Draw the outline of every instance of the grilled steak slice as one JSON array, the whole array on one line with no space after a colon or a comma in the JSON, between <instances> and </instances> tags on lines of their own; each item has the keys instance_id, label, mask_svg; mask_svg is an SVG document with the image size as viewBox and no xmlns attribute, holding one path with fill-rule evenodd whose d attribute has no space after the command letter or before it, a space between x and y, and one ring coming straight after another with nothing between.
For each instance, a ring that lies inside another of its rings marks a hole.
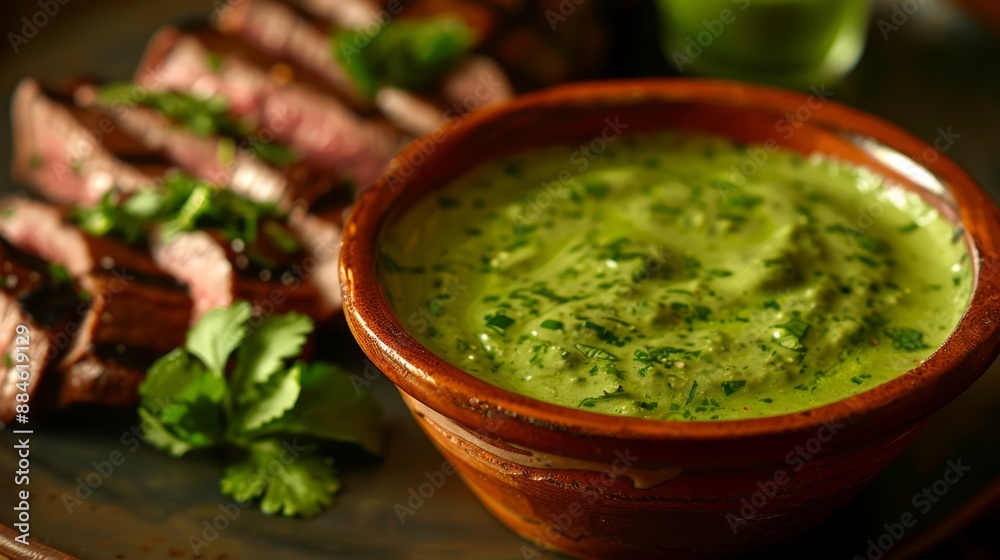
<instances>
[{"instance_id":1,"label":"grilled steak slice","mask_svg":"<svg viewBox=\"0 0 1000 560\"><path fill-rule=\"evenodd\" d=\"M225 250L217 244L211 236L204 232L192 232L177 236L166 242L155 236L151 241L152 255L157 265L182 284L186 285L194 302L192 321L197 321L204 313L211 309L230 305L233 301L233 292L232 287L235 280L232 264L227 260Z\"/></svg>"},{"instance_id":2,"label":"grilled steak slice","mask_svg":"<svg viewBox=\"0 0 1000 560\"><path fill-rule=\"evenodd\" d=\"M237 257L229 248L229 244L205 232L193 232L177 235L168 242L153 240L151 257L143 247L131 246L111 239L83 234L78 228L65 222L65 212L53 207L24 199L9 199L2 204L12 219L0 220L0 233L28 252L48 261L65 266L72 276L81 278L98 269L110 270L120 266L127 275L141 274L151 278L169 276L188 286L193 303L178 308L191 313L191 320L195 321L211 308L228 305L236 299L245 299L262 304L271 300L279 311L299 310L317 318L329 316L339 308L339 294L329 294L337 285L336 281L321 288L307 278L301 267L295 271L274 271L267 280L244 273L236 266ZM64 202L86 205L92 203L95 194L82 190L77 183L66 183L66 177L41 176L35 184L43 194ZM107 188L120 183L120 176L128 177L141 174L129 165L118 161L100 146L95 146L107 163ZM72 119L71 110L47 98L33 84L35 102ZM104 293L100 277L86 282L94 293ZM124 312L111 310L101 314L113 319ZM40 133L47 134L42 120L35 123ZM68 160L51 160L53 166L68 165ZM146 337L149 333L136 330L136 336ZM303 240L305 246L316 246L315 242ZM111 322L104 322L105 329L113 329ZM157 180L146 176L151 185ZM134 148L130 152L135 155L139 150ZM97 343L106 340L98 336Z\"/></svg>"},{"instance_id":3,"label":"grilled steak slice","mask_svg":"<svg viewBox=\"0 0 1000 560\"><path fill-rule=\"evenodd\" d=\"M471 57L442 80L440 100L432 100L397 88L385 88L376 95L375 104L400 129L417 136L427 134L451 118L458 117L473 110L505 101L513 97L513 89L506 74L494 60L486 56L478 55ZM297 0L297 4L321 21L312 22L327 31L329 27L364 30L371 36L382 26L389 22L380 2L369 0ZM449 7L449 12L461 17L470 27L479 40L485 35L492 19L490 15L481 13L483 7L457 4ZM420 14L420 6L414 5L413 10ZM434 10L429 11L421 16L432 15Z\"/></svg>"},{"instance_id":4,"label":"grilled steak slice","mask_svg":"<svg viewBox=\"0 0 1000 560\"><path fill-rule=\"evenodd\" d=\"M513 89L503 69L491 58L484 56L472 56L444 79L442 86L442 93L451 106L449 117L454 117L484 107L504 102L513 97Z\"/></svg>"},{"instance_id":5,"label":"grilled steak slice","mask_svg":"<svg viewBox=\"0 0 1000 560\"><path fill-rule=\"evenodd\" d=\"M22 199L12 199L4 203L15 219L0 221L0 232L45 260L62 264L76 277L81 277L98 267L106 269L125 267L129 274L172 277L188 288L193 302L191 320L195 321L210 309L231 304L236 299L245 299L283 311L298 310L321 320L339 310L339 294L329 293L337 288L336 281L321 287L311 280L315 259L305 260L308 255L302 255L283 269L270 271L270 276L262 279L256 271L244 271L227 241L203 232L182 233L165 242L155 237L151 240L152 256L147 253L146 247L135 247L107 238L84 235L74 226L64 222L65 213L52 207ZM64 195L70 202L81 203L86 199L79 190L64 189ZM315 242L300 240L305 247L316 246ZM302 272L308 265L310 274ZM45 194L52 189L42 189Z\"/></svg>"},{"instance_id":6,"label":"grilled steak slice","mask_svg":"<svg viewBox=\"0 0 1000 560\"><path fill-rule=\"evenodd\" d=\"M140 171L117 160L100 142L99 138L117 139L110 122L98 121L95 128L85 127L65 105L46 96L36 81L29 78L22 81L14 92L12 108L14 151L13 172L17 180L33 184L50 199L62 203L72 202L95 203L114 185L126 192L151 185L154 179Z\"/></svg>"},{"instance_id":7,"label":"grilled steak slice","mask_svg":"<svg viewBox=\"0 0 1000 560\"><path fill-rule=\"evenodd\" d=\"M401 130L414 137L422 136L434 130L444 124L447 120L446 112L442 110L432 103L417 96L411 92L402 89L391 87L386 87L378 90L374 101L379 110L395 125Z\"/></svg>"},{"instance_id":8,"label":"grilled steak slice","mask_svg":"<svg viewBox=\"0 0 1000 560\"><path fill-rule=\"evenodd\" d=\"M233 139L214 136L202 136L170 120L155 109L133 104L137 97L109 102L101 99L94 85L81 85L75 92L74 96L79 105L105 113L119 126L147 147L162 153L163 157L193 176L215 185L225 187L250 200L275 204L286 210L298 198L308 202L341 185L343 181L339 177L318 173L310 173L308 168L299 163L278 169L255 157L249 139L236 146ZM143 96L145 90L136 85L136 96Z\"/></svg>"},{"instance_id":9,"label":"grilled steak slice","mask_svg":"<svg viewBox=\"0 0 1000 560\"><path fill-rule=\"evenodd\" d=\"M99 315L134 307L133 313L144 313L142 318L119 316L116 320L121 326L128 322L134 328L149 323L148 316L130 290L119 290L113 286L97 297L83 295L82 284L56 277L44 261L19 249L0 238L0 259L4 273L4 291L0 293L0 338L17 335L17 326L21 324L21 331L31 333L25 340L13 339L13 346L26 346L27 368L17 368L18 360L22 359L8 340L0 340L10 351L0 371L0 422L10 422L17 412L15 395L27 387L33 411L80 402L125 405L134 403L138 396L137 389L142 373L163 350L131 346L125 351L127 342L94 343L93 335L109 332L95 325ZM116 297L120 304L112 304L110 299Z\"/></svg>"},{"instance_id":10,"label":"grilled steak slice","mask_svg":"<svg viewBox=\"0 0 1000 560\"><path fill-rule=\"evenodd\" d=\"M105 112L118 125L148 147L161 152L169 159L193 175L217 185L227 186L242 196L257 201L274 203L286 206L294 199L287 180L281 173L255 158L244 150L231 151L231 146L218 137L200 136L173 123L154 109L118 102L106 104L100 100L97 88L90 85L79 86L74 97L81 106Z\"/></svg>"},{"instance_id":11,"label":"grilled steak slice","mask_svg":"<svg viewBox=\"0 0 1000 560\"><path fill-rule=\"evenodd\" d=\"M184 334L190 322L193 304L186 290L156 268L147 254L121 244L116 250L120 261L109 260L108 256L91 253L91 246L113 247L112 242L95 243L77 228L63 221L59 209L44 204L23 199L8 199L2 206L7 215L0 223L0 235L13 247L44 262L62 266L87 296L74 310L64 330L65 348L64 362L72 363L88 352L92 344L123 344L145 347L156 353L164 353L183 343ZM156 317L155 323L149 320L150 315Z\"/></svg>"},{"instance_id":12,"label":"grilled steak slice","mask_svg":"<svg viewBox=\"0 0 1000 560\"><path fill-rule=\"evenodd\" d=\"M109 406L131 406L139 401L138 386L144 378L144 372L150 367L157 356L141 349L131 349L119 352L119 347L107 347L99 346L79 360L61 369L55 368L46 373L46 382L44 388L46 401L56 407L61 408L76 404L99 404Z\"/></svg>"},{"instance_id":13,"label":"grilled steak slice","mask_svg":"<svg viewBox=\"0 0 1000 560\"><path fill-rule=\"evenodd\" d=\"M105 107L98 102L95 88L90 85L79 86L77 95L85 101L84 108L65 103L46 95L34 80L22 81L14 95L15 178L31 185L46 198L58 203L92 205L113 188L125 192L154 187L173 161L203 179L232 189L256 200L279 202L287 207L296 198L312 200L340 184L340 178L308 171L300 166L291 166L284 174L258 160L245 150L237 150L231 162L220 161L219 154L228 153L218 138L205 138L180 129L153 109L120 105Z\"/></svg>"},{"instance_id":14,"label":"grilled steak slice","mask_svg":"<svg viewBox=\"0 0 1000 560\"><path fill-rule=\"evenodd\" d=\"M339 260L341 236L341 230L336 221L343 217L345 206L331 212L334 218L329 219L300 210L293 210L289 222L291 228L302 242L308 255L301 265L302 277L318 290L323 302L323 309L333 311L341 309L342 299L339 280ZM292 270L282 275L282 283L286 282L289 272L296 272Z\"/></svg>"},{"instance_id":15,"label":"grilled steak slice","mask_svg":"<svg viewBox=\"0 0 1000 560\"><path fill-rule=\"evenodd\" d=\"M14 419L19 401L15 400L17 393L27 392L30 404L39 386L42 372L46 365L49 352L49 343L42 328L34 322L22 311L16 298L6 293L0 293L0 347L4 353L4 359L0 366L0 422L9 423Z\"/></svg>"},{"instance_id":16,"label":"grilled steak slice","mask_svg":"<svg viewBox=\"0 0 1000 560\"><path fill-rule=\"evenodd\" d=\"M15 247L44 261L65 267L74 278L88 274L95 268L96 264L88 249L88 244L83 235L74 227L64 222L64 215L58 208L42 203L19 197L8 197L0 205L0 212L4 213L0 221L0 235Z\"/></svg>"},{"instance_id":17,"label":"grilled steak slice","mask_svg":"<svg viewBox=\"0 0 1000 560\"><path fill-rule=\"evenodd\" d=\"M247 300L257 309L268 313L298 311L319 320L325 319L340 310L339 282L336 275L336 263L339 256L340 228L313 215L293 211L289 224L291 231L299 238L305 250L295 255L281 257L271 269L254 266L243 251L234 250L234 243L213 232L194 232L177 237L167 242L157 239L153 241L153 255L159 265L181 282L187 284L196 303L195 318L214 307L229 305L236 300Z\"/></svg>"},{"instance_id":18,"label":"grilled steak slice","mask_svg":"<svg viewBox=\"0 0 1000 560\"><path fill-rule=\"evenodd\" d=\"M137 83L153 91L172 90L200 96L219 96L229 101L229 112L238 119L257 123L258 131L255 138L264 143L276 142L293 148L309 169L350 177L357 184L366 185L377 179L395 149L396 133L385 124L362 120L337 100L307 86L274 78L242 56L234 54L221 54L211 60L212 53L200 39L172 28L162 29L151 41L135 78Z\"/></svg>"},{"instance_id":19,"label":"grilled steak slice","mask_svg":"<svg viewBox=\"0 0 1000 560\"><path fill-rule=\"evenodd\" d=\"M380 7L378 3L367 0L298 0L297 4L305 10L339 28L349 28L354 29L361 28L374 22L380 23L379 15Z\"/></svg>"},{"instance_id":20,"label":"grilled steak slice","mask_svg":"<svg viewBox=\"0 0 1000 560\"><path fill-rule=\"evenodd\" d=\"M216 11L215 26L225 34L239 36L271 56L292 63L322 77L331 88L345 101L353 107L362 108L370 105L362 96L343 68L331 58L329 40L327 35L290 7L276 2L257 0L243 0L228 5L228 9Z\"/></svg>"},{"instance_id":21,"label":"grilled steak slice","mask_svg":"<svg viewBox=\"0 0 1000 560\"><path fill-rule=\"evenodd\" d=\"M324 77L329 85L351 106L364 110L372 103L363 98L343 67L331 55L326 23L305 17L288 6L268 0L244 0L229 10L220 12L216 22L217 28L224 33L238 36L268 53ZM377 95L373 103L401 130L413 135L421 135L441 124L444 111L408 91L393 89L391 93Z\"/></svg>"},{"instance_id":22,"label":"grilled steak slice","mask_svg":"<svg viewBox=\"0 0 1000 560\"><path fill-rule=\"evenodd\" d=\"M89 275L80 280L81 287L86 290L89 306L85 315L81 319L81 333L76 340L81 348L88 348L92 345L110 345L123 344L129 347L143 347L158 355L163 354L183 344L186 332L192 317L192 301L184 289L168 278L130 274L123 268Z\"/></svg>"},{"instance_id":23,"label":"grilled steak slice","mask_svg":"<svg viewBox=\"0 0 1000 560\"><path fill-rule=\"evenodd\" d=\"M0 218L0 234L24 252L35 255L46 262L58 264L65 267L73 277L81 277L98 269L109 270L116 267L126 268L132 272L149 276L162 276L163 272L143 249L127 245L105 238L98 238L87 235L66 221L67 210L21 197L9 197L0 202L0 209L6 214Z\"/></svg>"}]
</instances>

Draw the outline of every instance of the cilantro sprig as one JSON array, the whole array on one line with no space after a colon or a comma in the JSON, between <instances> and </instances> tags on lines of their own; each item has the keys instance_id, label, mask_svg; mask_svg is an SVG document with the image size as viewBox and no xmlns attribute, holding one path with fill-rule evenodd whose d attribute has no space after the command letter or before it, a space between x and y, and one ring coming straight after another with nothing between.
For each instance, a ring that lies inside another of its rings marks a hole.
<instances>
[{"instance_id":1,"label":"cilantro sprig","mask_svg":"<svg viewBox=\"0 0 1000 560\"><path fill-rule=\"evenodd\" d=\"M206 137L221 135L233 138L249 138L246 148L262 161L282 167L296 162L301 158L288 146L263 141L254 135L257 124L252 120L246 119L240 120L234 119L229 113L230 104L226 98L219 96L202 97L174 91L143 91L142 95L135 95L137 85L126 82L108 84L100 88L98 94L101 101L106 104L111 105L118 103L126 105L137 105L151 108L197 135Z\"/></svg>"},{"instance_id":2,"label":"cilantro sprig","mask_svg":"<svg viewBox=\"0 0 1000 560\"><path fill-rule=\"evenodd\" d=\"M312 517L331 505L340 487L329 458L322 451L327 442L352 443L375 455L382 452L381 413L372 397L355 389L348 376L336 365L321 362L309 363L297 359L313 327L312 319L295 312L251 320L251 306L245 302L211 310L187 333L185 344L153 363L139 389L141 404L139 410L145 441L177 457L198 449L225 447L238 458L227 466L221 480L221 491L241 502L259 498L264 513Z\"/></svg>"},{"instance_id":3,"label":"cilantro sprig","mask_svg":"<svg viewBox=\"0 0 1000 560\"><path fill-rule=\"evenodd\" d=\"M139 105L155 109L168 118L183 125L194 133L203 136L222 134L230 134L244 136L253 131L253 123L237 121L228 115L229 104L225 98L219 96L199 97L179 92L167 91L143 91L143 95L135 95L136 85L128 82L106 84L101 87L98 94L100 100L107 104L119 103L130 105Z\"/></svg>"},{"instance_id":4,"label":"cilantro sprig","mask_svg":"<svg viewBox=\"0 0 1000 560\"><path fill-rule=\"evenodd\" d=\"M164 175L160 189L145 189L126 194L114 190L108 191L96 206L76 208L72 216L83 230L95 236L111 236L132 244L144 240L152 229L158 228L161 235L167 239L181 232L210 229L219 231L227 240L241 239L248 248L248 257L267 269L275 264L256 250L262 231L272 246L287 254L294 254L301 249L293 235L280 222L285 216L275 205L248 200L226 189L219 189L183 173L172 172Z\"/></svg>"},{"instance_id":5,"label":"cilantro sprig","mask_svg":"<svg viewBox=\"0 0 1000 560\"><path fill-rule=\"evenodd\" d=\"M362 95L373 97L379 88L390 86L415 91L423 91L456 67L471 49L473 38L471 31L461 20L450 16L395 21L381 27L373 37L368 30L345 30L335 33L331 38L331 51L334 59L342 64Z\"/></svg>"}]
</instances>

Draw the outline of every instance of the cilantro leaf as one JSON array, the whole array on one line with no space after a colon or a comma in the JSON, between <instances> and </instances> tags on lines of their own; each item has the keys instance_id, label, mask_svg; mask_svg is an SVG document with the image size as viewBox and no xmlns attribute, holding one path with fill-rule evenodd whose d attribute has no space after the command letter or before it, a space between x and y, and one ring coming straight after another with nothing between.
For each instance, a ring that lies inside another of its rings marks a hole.
<instances>
[{"instance_id":1,"label":"cilantro leaf","mask_svg":"<svg viewBox=\"0 0 1000 560\"><path fill-rule=\"evenodd\" d=\"M610 353L600 348L584 344L578 344L580 343L574 345L580 352L590 359L599 360L617 361L617 357Z\"/></svg>"},{"instance_id":2,"label":"cilantro leaf","mask_svg":"<svg viewBox=\"0 0 1000 560\"><path fill-rule=\"evenodd\" d=\"M696 394L697 394L698 384L697 380L694 380L690 390L685 404L689 404L693 401Z\"/></svg>"},{"instance_id":3,"label":"cilantro leaf","mask_svg":"<svg viewBox=\"0 0 1000 560\"><path fill-rule=\"evenodd\" d=\"M315 456L304 456L286 466L280 476L270 480L265 494L261 502L261 511L268 514L282 513L287 516L295 516L314 517L332 505L336 494L341 489L341 484L334 474L328 460Z\"/></svg>"},{"instance_id":4,"label":"cilantro leaf","mask_svg":"<svg viewBox=\"0 0 1000 560\"><path fill-rule=\"evenodd\" d=\"M223 417L223 410L218 403L214 403L204 397L199 397L190 402L171 403L164 408L156 419L162 424L163 428L175 437L189 444L190 448L206 448L221 444L226 440L222 425Z\"/></svg>"},{"instance_id":5,"label":"cilantro leaf","mask_svg":"<svg viewBox=\"0 0 1000 560\"><path fill-rule=\"evenodd\" d=\"M262 224L264 232L275 246L280 250L286 254L293 255L301 250L301 244L286 228L274 221L266 221Z\"/></svg>"},{"instance_id":6,"label":"cilantro leaf","mask_svg":"<svg viewBox=\"0 0 1000 560\"><path fill-rule=\"evenodd\" d=\"M92 207L85 207L77 208L72 212L71 217L82 230L95 236L107 235L117 228L116 233L119 238L129 243L135 242L144 235L144 227L128 223L124 217L119 217L117 211L118 205L116 201L118 194L115 190L109 190L102 197L98 204Z\"/></svg>"},{"instance_id":7,"label":"cilantro leaf","mask_svg":"<svg viewBox=\"0 0 1000 560\"><path fill-rule=\"evenodd\" d=\"M294 442L286 446L277 440L268 439L257 442L248 449L249 453L244 459L227 467L220 484L221 491L239 501L261 498L261 509L264 513L311 517L317 515L332 504L341 486L327 461L296 449Z\"/></svg>"},{"instance_id":8,"label":"cilantro leaf","mask_svg":"<svg viewBox=\"0 0 1000 560\"><path fill-rule=\"evenodd\" d=\"M729 206L749 210L762 203L764 199L758 196L748 194L740 190L736 190L734 193L725 195L724 202Z\"/></svg>"},{"instance_id":9,"label":"cilantro leaf","mask_svg":"<svg viewBox=\"0 0 1000 560\"><path fill-rule=\"evenodd\" d=\"M267 382L269 378L281 369L285 360L299 355L306 341L306 337L314 328L312 319L305 315L293 312L288 314L270 316L262 320L259 325L248 334L244 342L239 348L236 368L233 373L233 385L238 391L247 388L253 384Z\"/></svg>"},{"instance_id":10,"label":"cilantro leaf","mask_svg":"<svg viewBox=\"0 0 1000 560\"><path fill-rule=\"evenodd\" d=\"M48 263L47 270L50 278L57 284L72 284L73 280L72 276L66 267L57 263Z\"/></svg>"},{"instance_id":11,"label":"cilantro leaf","mask_svg":"<svg viewBox=\"0 0 1000 560\"><path fill-rule=\"evenodd\" d=\"M619 384L614 391L610 392L606 391L602 391L602 395L595 397L589 397L585 398L578 404L578 408L592 408L601 400L621 396L625 396L624 387Z\"/></svg>"},{"instance_id":12,"label":"cilantro leaf","mask_svg":"<svg viewBox=\"0 0 1000 560\"><path fill-rule=\"evenodd\" d=\"M214 402L221 402L226 391L226 381L220 372L211 372L182 348L177 348L159 359L150 367L143 382L138 389L144 402L158 404L176 401L191 402L201 395Z\"/></svg>"},{"instance_id":13,"label":"cilantro leaf","mask_svg":"<svg viewBox=\"0 0 1000 560\"><path fill-rule=\"evenodd\" d=\"M227 465L220 481L220 489L223 494L233 497L236 501L245 503L262 496L267 486L266 471L267 463L262 464L265 468L264 472L260 472L260 460L267 451L263 450L256 453L252 450L241 460ZM280 461L280 451L277 459Z\"/></svg>"},{"instance_id":14,"label":"cilantro leaf","mask_svg":"<svg viewBox=\"0 0 1000 560\"><path fill-rule=\"evenodd\" d=\"M179 347L158 360L152 365L139 389L140 396L142 401L140 411L156 422L147 433L147 440L155 446L168 450L171 454L179 455L191 448L209 447L223 441L223 413L222 402L226 392L226 383L223 376L209 371L197 360ZM179 446L175 440L185 442L185 446Z\"/></svg>"},{"instance_id":15,"label":"cilantro leaf","mask_svg":"<svg viewBox=\"0 0 1000 560\"><path fill-rule=\"evenodd\" d=\"M280 417L293 407L300 395L300 382L301 366L297 364L291 368L275 373L269 380L258 387L255 392L258 396L242 412L241 431L253 430L267 423Z\"/></svg>"},{"instance_id":16,"label":"cilantro leaf","mask_svg":"<svg viewBox=\"0 0 1000 560\"><path fill-rule=\"evenodd\" d=\"M124 104L132 106L137 105L153 108L171 120L181 124L199 136L211 136L222 134L240 137L250 135L254 127L252 122L239 122L228 115L229 104L226 98L219 96L199 97L177 91L144 91L142 96L133 94L138 86L126 83L112 83L104 86L98 91L99 100L108 105Z\"/></svg>"},{"instance_id":17,"label":"cilantro leaf","mask_svg":"<svg viewBox=\"0 0 1000 560\"><path fill-rule=\"evenodd\" d=\"M381 27L373 38L368 30L347 30L338 32L331 37L331 55L343 66L362 94L372 98L381 87L393 87L422 92L456 67L471 49L473 38L471 31L461 20L450 16L393 21Z\"/></svg>"},{"instance_id":18,"label":"cilantro leaf","mask_svg":"<svg viewBox=\"0 0 1000 560\"><path fill-rule=\"evenodd\" d=\"M261 427L254 435L292 434L313 436L334 441L356 443L373 454L381 453L383 444L381 412L375 400L367 393L358 390L344 370L333 364L319 362L311 364L296 363L301 369L301 392L295 406L279 419Z\"/></svg>"},{"instance_id":19,"label":"cilantro leaf","mask_svg":"<svg viewBox=\"0 0 1000 560\"><path fill-rule=\"evenodd\" d=\"M168 239L182 232L196 230L196 222L200 216L208 213L211 209L212 187L206 184L196 184L177 212L159 224L159 229L162 236Z\"/></svg>"},{"instance_id":20,"label":"cilantro leaf","mask_svg":"<svg viewBox=\"0 0 1000 560\"><path fill-rule=\"evenodd\" d=\"M229 355L245 340L247 330L245 324L252 314L250 304L246 302L239 302L227 308L216 308L205 313L198 323L188 331L185 346L188 352L198 357L210 371L219 375L223 375Z\"/></svg>"},{"instance_id":21,"label":"cilantro leaf","mask_svg":"<svg viewBox=\"0 0 1000 560\"><path fill-rule=\"evenodd\" d=\"M902 327L895 328L891 327L883 331L893 342L893 348L906 351L913 351L929 347L923 341L924 333L918 330Z\"/></svg>"},{"instance_id":22,"label":"cilantro leaf","mask_svg":"<svg viewBox=\"0 0 1000 560\"><path fill-rule=\"evenodd\" d=\"M259 139L251 139L249 143L249 151L255 156L266 163L280 167L291 165L297 162L302 158L291 148L287 146L276 144Z\"/></svg>"},{"instance_id":23,"label":"cilantro leaf","mask_svg":"<svg viewBox=\"0 0 1000 560\"><path fill-rule=\"evenodd\" d=\"M809 328L809 324L798 319L792 319L785 323L773 327L785 330L785 335L778 338L778 344L785 348L798 351L806 349L801 342Z\"/></svg>"},{"instance_id":24,"label":"cilantro leaf","mask_svg":"<svg viewBox=\"0 0 1000 560\"><path fill-rule=\"evenodd\" d=\"M229 190L219 188L183 173L172 172L165 175L159 189L145 189L125 194L113 190L106 193L96 206L75 208L71 216L81 228L94 236L111 236L131 244L143 241L155 230L166 239L183 232L199 230L213 230L230 240L239 239L247 245L246 255L263 268L273 267L273 260L263 256L258 245L260 229L271 243L271 247L287 254L294 254L302 249L294 235L279 220L286 217L274 204L258 202L244 198Z\"/></svg>"},{"instance_id":25,"label":"cilantro leaf","mask_svg":"<svg viewBox=\"0 0 1000 560\"><path fill-rule=\"evenodd\" d=\"M746 380L736 380L734 381L728 381L721 384L726 396L730 396L731 395L746 385Z\"/></svg>"},{"instance_id":26,"label":"cilantro leaf","mask_svg":"<svg viewBox=\"0 0 1000 560\"><path fill-rule=\"evenodd\" d=\"M299 355L314 324L308 317L295 313L270 316L249 332L250 305L239 301L230 307L211 310L188 332L185 346L174 350L153 363L139 389L143 437L150 444L178 457L194 449L222 446L244 453L243 459L228 466L220 484L223 492L243 501L260 498L260 508L267 513L314 516L330 505L340 485L331 469L331 460L319 453L322 440L354 443L375 454L382 450L381 413L371 396L357 389L343 370L331 364L296 362L288 366L287 361ZM296 445L296 436L304 436L310 442L304 448ZM232 377L226 377L230 359L234 360Z\"/></svg>"},{"instance_id":27,"label":"cilantro leaf","mask_svg":"<svg viewBox=\"0 0 1000 560\"><path fill-rule=\"evenodd\" d=\"M162 213L164 204L169 196L164 192L152 189L143 189L131 193L120 205L122 211L127 215L135 218L139 220L145 220L154 219Z\"/></svg>"},{"instance_id":28,"label":"cilantro leaf","mask_svg":"<svg viewBox=\"0 0 1000 560\"><path fill-rule=\"evenodd\" d=\"M179 457L196 446L186 441L175 435L170 431L150 412L144 408L139 408L138 413L141 421L143 433L143 439L152 445L167 452L174 457Z\"/></svg>"},{"instance_id":29,"label":"cilantro leaf","mask_svg":"<svg viewBox=\"0 0 1000 560\"><path fill-rule=\"evenodd\" d=\"M502 333L515 322L515 320L501 313L497 313L485 318L486 326L493 329L498 332Z\"/></svg>"}]
</instances>

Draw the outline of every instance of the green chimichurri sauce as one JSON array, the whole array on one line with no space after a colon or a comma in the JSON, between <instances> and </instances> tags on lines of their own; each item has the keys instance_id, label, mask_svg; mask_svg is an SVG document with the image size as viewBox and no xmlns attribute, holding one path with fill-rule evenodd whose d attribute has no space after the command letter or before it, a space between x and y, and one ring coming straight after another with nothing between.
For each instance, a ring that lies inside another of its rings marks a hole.
<instances>
[{"instance_id":1,"label":"green chimichurri sauce","mask_svg":"<svg viewBox=\"0 0 1000 560\"><path fill-rule=\"evenodd\" d=\"M911 370L943 343L965 310L971 291L970 259L959 234L917 195L889 185L871 172L824 157L777 151L748 178L738 171L749 156L746 148L721 139L667 133L623 138L593 161L566 147L545 149L480 167L418 203L383 235L378 272L392 305L405 327L424 345L458 367L495 385L541 400L602 413L660 419L725 420L780 414L816 407L862 392Z\"/></svg>"}]
</instances>

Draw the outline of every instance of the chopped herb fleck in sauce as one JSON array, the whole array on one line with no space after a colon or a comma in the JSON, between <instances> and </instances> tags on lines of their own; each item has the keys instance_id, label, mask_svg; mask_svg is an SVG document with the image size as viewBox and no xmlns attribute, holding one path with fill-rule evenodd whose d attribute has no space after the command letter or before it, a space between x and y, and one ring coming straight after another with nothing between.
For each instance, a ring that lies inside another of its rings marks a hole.
<instances>
[{"instance_id":1,"label":"chopped herb fleck in sauce","mask_svg":"<svg viewBox=\"0 0 1000 560\"><path fill-rule=\"evenodd\" d=\"M434 329L414 329L413 335L430 349L467 372L508 390L568 407L600 413L669 420L727 420L788 413L823 405L877 386L913 368L943 342L960 318L971 292L970 264L960 236L915 194L898 191L886 197L887 181L862 168L778 150L750 177L737 174L747 152L722 139L663 133L616 145L614 159L599 154L584 170L566 167L573 149L554 147L484 165L418 202L385 232L379 252L381 282L404 327L424 324L431 315ZM882 211L877 218L857 211L878 204ZM461 286L460 298L447 287Z\"/></svg>"}]
</instances>

